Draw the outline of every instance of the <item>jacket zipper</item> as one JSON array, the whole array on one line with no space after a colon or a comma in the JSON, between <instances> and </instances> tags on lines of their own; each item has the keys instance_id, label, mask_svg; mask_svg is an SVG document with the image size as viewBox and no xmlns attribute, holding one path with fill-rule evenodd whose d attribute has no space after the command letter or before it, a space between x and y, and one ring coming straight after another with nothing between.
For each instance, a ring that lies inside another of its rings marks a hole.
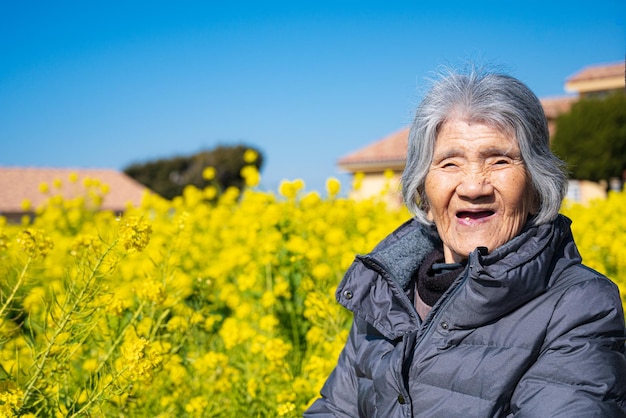
<instances>
[{"instance_id":1,"label":"jacket zipper","mask_svg":"<svg viewBox=\"0 0 626 418\"><path fill-rule=\"evenodd\" d=\"M459 276L452 285L450 289L441 297L433 307L430 312L424 320L417 334L413 349L413 353L417 353L419 348L426 339L430 332L438 321L445 309L451 302L455 294L459 292L463 284L469 276L474 263L476 262L476 254L472 252L469 256L468 264L463 274Z\"/></svg>"}]
</instances>

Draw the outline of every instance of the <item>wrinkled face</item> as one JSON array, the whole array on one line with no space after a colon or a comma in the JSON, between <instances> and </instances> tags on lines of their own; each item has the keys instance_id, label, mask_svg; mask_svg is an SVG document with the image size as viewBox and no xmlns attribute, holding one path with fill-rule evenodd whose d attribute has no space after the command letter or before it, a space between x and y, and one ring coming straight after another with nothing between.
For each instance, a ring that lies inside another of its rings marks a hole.
<instances>
[{"instance_id":1,"label":"wrinkled face","mask_svg":"<svg viewBox=\"0 0 626 418\"><path fill-rule=\"evenodd\" d=\"M467 258L470 252L480 246L487 247L490 252L515 237L522 229L532 208L532 199L526 171L516 139L484 124L471 122L460 119L452 119L442 125L435 143L433 158L425 183L425 192L428 204L428 215L434 222L443 243L446 262L457 262Z\"/></svg>"}]
</instances>

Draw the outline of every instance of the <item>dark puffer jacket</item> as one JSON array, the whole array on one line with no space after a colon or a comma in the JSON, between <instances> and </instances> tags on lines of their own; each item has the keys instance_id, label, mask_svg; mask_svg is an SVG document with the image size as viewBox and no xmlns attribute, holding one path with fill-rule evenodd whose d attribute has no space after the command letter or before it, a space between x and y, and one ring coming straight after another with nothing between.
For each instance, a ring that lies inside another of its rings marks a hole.
<instances>
[{"instance_id":1,"label":"dark puffer jacket","mask_svg":"<svg viewBox=\"0 0 626 418\"><path fill-rule=\"evenodd\" d=\"M304 417L586 417L626 417L626 370L624 316L617 287L605 277L583 265L572 236L567 218L560 216L551 224L526 228L520 235L486 256L478 249L470 255L466 269L422 322L413 305L413 274L425 255L441 244L433 233L410 220L383 241L368 255L356 259L338 288L337 297L340 303L354 313L354 322L346 345L333 372L321 391L322 396L305 413Z\"/></svg>"}]
</instances>

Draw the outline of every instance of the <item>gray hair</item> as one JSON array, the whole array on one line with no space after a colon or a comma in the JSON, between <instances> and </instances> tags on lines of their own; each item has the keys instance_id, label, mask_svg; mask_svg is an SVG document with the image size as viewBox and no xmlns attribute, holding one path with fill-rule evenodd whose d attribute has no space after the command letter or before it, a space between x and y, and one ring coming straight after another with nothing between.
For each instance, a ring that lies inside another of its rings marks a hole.
<instances>
[{"instance_id":1,"label":"gray hair","mask_svg":"<svg viewBox=\"0 0 626 418\"><path fill-rule=\"evenodd\" d=\"M431 224L427 217L428 204L425 192L425 181L432 161L435 143L439 129L449 119L460 117L469 121L484 123L516 139L530 182L531 191L538 210L531 222L536 225L550 222L556 218L567 189L567 176L564 163L551 152L547 121L540 101L525 84L508 75L491 72L482 72L472 69L466 73L447 70L436 80L419 105L410 132L406 164L402 177L402 192L405 203L417 220L424 224Z\"/></svg>"}]
</instances>

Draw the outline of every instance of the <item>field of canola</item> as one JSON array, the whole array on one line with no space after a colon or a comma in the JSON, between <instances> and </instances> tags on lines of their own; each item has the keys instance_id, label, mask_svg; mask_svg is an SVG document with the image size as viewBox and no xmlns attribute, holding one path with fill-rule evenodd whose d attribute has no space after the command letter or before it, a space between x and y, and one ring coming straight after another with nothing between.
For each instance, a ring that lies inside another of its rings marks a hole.
<instances>
[{"instance_id":1,"label":"field of canola","mask_svg":"<svg viewBox=\"0 0 626 418\"><path fill-rule=\"evenodd\" d=\"M41 186L50 198L34 219L14 226L0 221L0 417L76 417L296 417L312 402L335 363L346 338L351 316L335 302L334 290L356 254L368 252L381 239L411 216L403 209L389 209L380 197L359 202L339 197L340 182L329 178L326 193L305 192L302 180L283 181L277 193L258 190L259 175L249 166L243 173L250 187L240 193L235 189L226 190L217 200L214 186L201 190L189 186L182 197L169 201L147 195L141 207L131 208L121 217L95 209L108 189L94 178L82 180L90 192L85 197L64 201L54 192L77 181L76 177ZM626 193L621 192L587 206L565 205L563 212L573 220L574 233L586 263L611 277L626 296ZM215 174L207 169L207 180Z\"/></svg>"}]
</instances>

